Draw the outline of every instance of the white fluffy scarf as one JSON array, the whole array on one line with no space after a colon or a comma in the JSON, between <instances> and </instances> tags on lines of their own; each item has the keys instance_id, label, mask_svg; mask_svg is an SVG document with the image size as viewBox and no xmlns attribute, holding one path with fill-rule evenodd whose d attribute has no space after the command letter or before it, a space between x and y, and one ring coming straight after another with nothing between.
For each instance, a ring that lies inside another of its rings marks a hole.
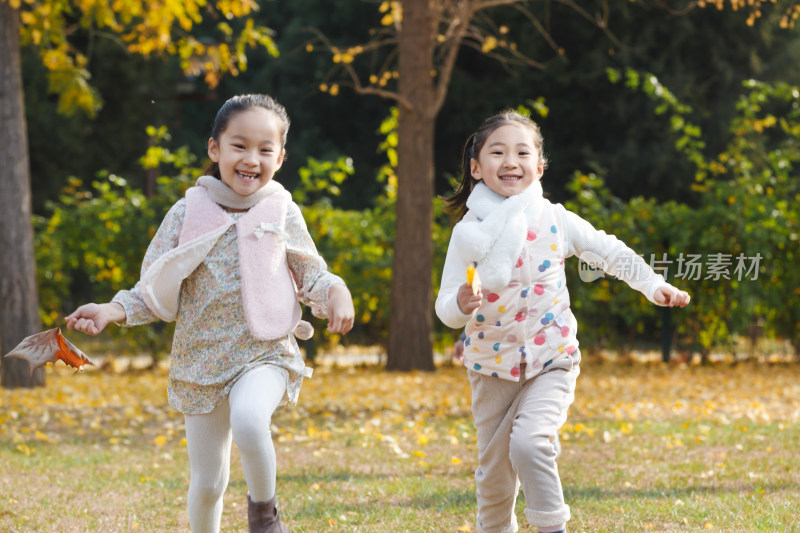
<instances>
[{"instance_id":1,"label":"white fluffy scarf","mask_svg":"<svg viewBox=\"0 0 800 533\"><path fill-rule=\"evenodd\" d=\"M462 220L453 230L453 241L463 257L470 263L477 263L477 270L483 286L489 290L496 291L506 287L510 281L514 266L521 254L525 242L530 216L538 213L544 200L541 184L537 179L529 188L514 196L505 197L492 191L485 183L479 182L474 188L467 201L469 212L475 214L478 220Z\"/></svg>"}]
</instances>

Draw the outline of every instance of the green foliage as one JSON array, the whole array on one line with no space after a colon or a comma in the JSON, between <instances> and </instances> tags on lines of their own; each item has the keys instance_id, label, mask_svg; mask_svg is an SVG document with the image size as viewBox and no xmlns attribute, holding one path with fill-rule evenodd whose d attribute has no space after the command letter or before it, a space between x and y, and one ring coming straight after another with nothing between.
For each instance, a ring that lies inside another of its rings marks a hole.
<instances>
[{"instance_id":1,"label":"green foliage","mask_svg":"<svg viewBox=\"0 0 800 533\"><path fill-rule=\"evenodd\" d=\"M631 290L623 283L616 283L604 277L590 284L582 282L573 269L567 269L568 281L571 297L571 303L581 323L580 333L582 341L591 346L599 347L606 345L618 347L630 344L635 336L639 336L653 329L657 310L636 292ZM575 195L575 199L566 203L567 208L577 213L598 228L615 235L639 253L646 252L659 256L659 251L653 247L657 240L658 222L653 216L657 211L653 209L654 201L637 198L626 204L609 192L601 175L594 173L584 174L576 172L567 188ZM645 261L650 255L645 253Z\"/></svg>"},{"instance_id":2,"label":"green foliage","mask_svg":"<svg viewBox=\"0 0 800 533\"><path fill-rule=\"evenodd\" d=\"M294 192L293 197L296 202L303 204L329 196L339 196L341 192L340 186L354 171L351 158L342 157L335 161L319 161L309 156L306 166L299 169L298 173L300 180L300 185Z\"/></svg>"},{"instance_id":3,"label":"green foliage","mask_svg":"<svg viewBox=\"0 0 800 533\"><path fill-rule=\"evenodd\" d=\"M390 114L382 123L377 133L385 139L379 144L379 150L386 155L386 162L380 169L376 179L383 184L383 193L376 198L372 206L361 210L351 210L334 207L332 197L338 195L340 185L353 171L350 159L342 157L335 161L321 162L309 158L307 165L299 170L300 184L293 192L293 196L300 206L311 234L321 255L326 259L330 270L345 280L352 294L356 310L356 328L348 337L348 342L374 344L383 344L388 337L390 309L390 294L388 289L391 285L395 220L397 145L397 109L393 108ZM436 253L433 285L437 288L450 232L449 221L442 211L443 202L437 200L434 209L435 220L433 234Z\"/></svg>"},{"instance_id":4,"label":"green foliage","mask_svg":"<svg viewBox=\"0 0 800 533\"><path fill-rule=\"evenodd\" d=\"M175 170L175 175L157 177L157 193L151 198L131 187L126 179L106 171L99 172L95 180L87 185L79 178L71 178L60 194L59 201L48 204L49 217L34 217L37 278L40 300L40 313L43 323L48 327L59 324L62 316L72 311L76 306L89 301L108 301L119 290L131 288L139 278L141 260L165 213L202 172L193 166L195 158L184 149L172 152L160 145L170 139L166 129L150 127L147 132L154 143L140 162L145 169L154 169L162 165L171 165ZM169 335L161 334L162 326L133 331L110 328L110 334L127 339L130 350L145 350L155 355L165 352L169 343Z\"/></svg>"},{"instance_id":5,"label":"green foliage","mask_svg":"<svg viewBox=\"0 0 800 533\"><path fill-rule=\"evenodd\" d=\"M395 212L394 207L396 178L392 179L396 165L396 156L382 168L378 178L387 183L382 194L372 207L359 210L340 209L334 206L331 197L340 195L339 187L354 171L351 158L340 157L337 161L320 162L308 157L307 166L299 169L300 184L293 192L294 199L300 206L312 237L322 257L326 259L330 270L344 279L352 295L356 312L356 327L350 337L354 342L373 344L382 343L388 330L389 318L389 304L387 288L390 284L393 254ZM396 112L383 122L380 131L387 139L381 146L381 150L388 153L393 150L390 138L396 135ZM311 319L319 326L323 322Z\"/></svg>"},{"instance_id":6,"label":"green foliage","mask_svg":"<svg viewBox=\"0 0 800 533\"><path fill-rule=\"evenodd\" d=\"M380 343L385 337L389 322L388 287L391 279L392 253L392 243L394 239L394 209L377 207L360 210L345 210L334 207L328 198L323 198L313 204L300 207L319 252L326 260L331 271L344 279L352 294L356 311L356 329L352 337L355 342Z\"/></svg>"},{"instance_id":7,"label":"green foliage","mask_svg":"<svg viewBox=\"0 0 800 533\"><path fill-rule=\"evenodd\" d=\"M607 68L607 76L612 83L618 83L624 75L626 89L633 91L640 91L657 104L653 112L657 115L668 115L671 132L676 135L675 150L684 155L686 159L698 168L698 174L704 176L706 171L702 153L707 144L702 140L700 127L690 122L689 118L693 111L691 107L680 102L672 92L660 82L656 76L650 73L637 71L630 68L625 69L624 73L620 73L617 69Z\"/></svg>"},{"instance_id":8,"label":"green foliage","mask_svg":"<svg viewBox=\"0 0 800 533\"><path fill-rule=\"evenodd\" d=\"M768 334L788 339L800 348L800 308L791 303L800 295L800 270L796 267L798 255L800 184L796 174L800 157L800 91L791 85L747 82L731 127L731 142L713 159L704 154L706 144L700 129L692 123L693 110L679 102L652 74L609 71L610 80L625 80L631 90L641 91L656 102L656 112L668 118L677 136L676 157L691 161L695 168L692 203L662 202L640 196L624 202L608 191L603 170L575 173L568 187L574 198L566 205L599 228L618 236L693 298L689 308L671 312L681 345L707 353L715 347L731 347L754 321L762 320ZM109 299L117 290L131 287L138 278L141 258L163 215L201 172L187 148L169 151L166 127L147 129L152 145L139 162L146 169L172 169L157 179L158 195L148 199L121 177L102 171L88 187L74 177L63 190L58 202L48 205L50 215L36 219L38 277L43 321L49 326L80 302ZM366 209L342 209L333 203L355 170L349 157L320 161L310 157L298 172L299 184L292 193L302 210L313 239L332 271L346 280L355 301L357 326L348 342L378 344L387 339L395 220L397 115L394 109L377 130L385 162L375 178L383 190ZM630 346L636 337L658 338L659 310L622 284L606 279L585 284L568 268L573 305L582 322L581 339L588 345ZM450 221L443 213L441 200L435 200L433 238L436 251L433 286L437 287L450 235ZM150 327L145 335L137 333L128 337L136 349L163 351L170 335ZM726 263L718 275L708 270L712 258ZM440 343L450 338L453 333L437 323ZM697 255L702 270L692 271L690 260ZM540 101L536 112L548 109Z\"/></svg>"},{"instance_id":9,"label":"green foliage","mask_svg":"<svg viewBox=\"0 0 800 533\"><path fill-rule=\"evenodd\" d=\"M601 175L576 173L569 187L576 197L568 205L590 221L615 234L650 260L664 259L668 280L692 293L692 305L675 314L680 340L706 354L717 346L731 347L753 322L763 321L769 333L791 340L796 349L800 346L800 312L792 302L800 293L800 275L797 268L798 208L800 189L796 168L800 159L800 90L795 86L748 81L737 105L737 115L730 126L731 140L724 151L711 160L702 151L705 145L700 130L687 119L693 110L680 104L652 75L626 71L624 78L629 89L640 90L659 102L657 113L668 113L679 139L675 150L696 166L693 206L675 202L659 203L639 197L623 202L609 194ZM620 342L614 331L622 323L628 330L652 323L653 308L643 308L626 296L630 291L617 292L620 284L595 283L587 285L573 280L571 287L577 309L584 310L582 318L591 326L583 332ZM618 72L608 71L612 83L623 79ZM699 271L688 267L692 257L700 261ZM612 311L607 315L601 311L606 307Z\"/></svg>"},{"instance_id":10,"label":"green foliage","mask_svg":"<svg viewBox=\"0 0 800 533\"><path fill-rule=\"evenodd\" d=\"M717 158L725 170L717 181L715 199L720 202L727 202L734 214L744 246L762 253L762 280L758 294L747 294L756 315L764 318L771 333L790 339L796 351L800 354L800 310L795 303L800 293L800 276L798 239L800 235L800 178L800 88L782 83L770 85L751 80L745 83L747 91L740 99L737 106L739 116L732 126L734 138L727 150Z\"/></svg>"}]
</instances>

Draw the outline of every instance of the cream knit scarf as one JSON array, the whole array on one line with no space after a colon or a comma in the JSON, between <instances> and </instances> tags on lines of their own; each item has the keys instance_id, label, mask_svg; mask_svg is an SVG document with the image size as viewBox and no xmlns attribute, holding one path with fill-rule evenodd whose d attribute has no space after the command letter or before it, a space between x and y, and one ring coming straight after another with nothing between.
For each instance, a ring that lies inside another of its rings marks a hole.
<instances>
[{"instance_id":1,"label":"cream knit scarf","mask_svg":"<svg viewBox=\"0 0 800 533\"><path fill-rule=\"evenodd\" d=\"M477 270L483 286L492 291L500 290L507 286L511 279L513 269L522 252L528 230L529 218L540 211L544 199L541 184L537 179L529 188L514 196L508 197L497 194L481 181L474 188L467 201L469 212L475 214L478 220L462 220L453 230L453 242L464 258L471 263L477 263Z\"/></svg>"},{"instance_id":2,"label":"cream knit scarf","mask_svg":"<svg viewBox=\"0 0 800 533\"><path fill-rule=\"evenodd\" d=\"M205 175L198 178L196 185L207 188L210 197L214 202L224 207L235 209L249 209L270 195L283 189L283 186L278 182L271 180L264 186L248 196L244 196L240 195L222 181L212 176Z\"/></svg>"}]
</instances>

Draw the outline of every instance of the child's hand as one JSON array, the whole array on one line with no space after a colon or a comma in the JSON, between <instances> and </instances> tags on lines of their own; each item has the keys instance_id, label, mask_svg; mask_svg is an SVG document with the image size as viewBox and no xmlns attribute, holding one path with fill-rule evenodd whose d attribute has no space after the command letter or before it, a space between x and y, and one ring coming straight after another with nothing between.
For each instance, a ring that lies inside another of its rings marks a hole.
<instances>
[{"instance_id":1,"label":"child's hand","mask_svg":"<svg viewBox=\"0 0 800 533\"><path fill-rule=\"evenodd\" d=\"M462 313L466 314L470 314L482 304L482 293L479 289L478 294L474 294L472 286L468 283L464 283L459 287L457 295L457 303Z\"/></svg>"},{"instance_id":2,"label":"child's hand","mask_svg":"<svg viewBox=\"0 0 800 533\"><path fill-rule=\"evenodd\" d=\"M92 335L98 335L105 327L109 322L121 322L126 320L126 314L124 309L120 303L110 302L112 303L99 304L91 303L81 306L66 317L67 328L71 330L74 329Z\"/></svg>"},{"instance_id":3,"label":"child's hand","mask_svg":"<svg viewBox=\"0 0 800 533\"><path fill-rule=\"evenodd\" d=\"M329 291L329 299L327 308L328 328L328 332L345 334L352 329L354 322L354 308L350 292L345 285L339 284L334 284Z\"/></svg>"},{"instance_id":4,"label":"child's hand","mask_svg":"<svg viewBox=\"0 0 800 533\"><path fill-rule=\"evenodd\" d=\"M654 299L658 304L671 307L684 307L690 303L691 297L686 291L682 291L671 285L667 285L655 291Z\"/></svg>"}]
</instances>

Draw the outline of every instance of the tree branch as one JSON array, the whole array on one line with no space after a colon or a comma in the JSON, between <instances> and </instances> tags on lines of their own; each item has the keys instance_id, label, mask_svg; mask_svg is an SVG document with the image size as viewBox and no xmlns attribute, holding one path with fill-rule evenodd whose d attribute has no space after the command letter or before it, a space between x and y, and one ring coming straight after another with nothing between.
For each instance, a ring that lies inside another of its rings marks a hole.
<instances>
[{"instance_id":1,"label":"tree branch","mask_svg":"<svg viewBox=\"0 0 800 533\"><path fill-rule=\"evenodd\" d=\"M357 94L366 95L375 95L387 99L394 100L408 110L413 110L413 104L396 92L376 87L366 86L362 85L359 77L352 64L342 62L340 65L347 73L351 81L352 88ZM331 53L335 48L326 36L316 28L308 26L307 30L318 38ZM361 46L365 49L374 50L388 44L392 44L392 40L383 40L376 42L372 42Z\"/></svg>"},{"instance_id":2,"label":"tree branch","mask_svg":"<svg viewBox=\"0 0 800 533\"><path fill-rule=\"evenodd\" d=\"M472 5L472 9L473 13L479 11L490 8L500 6L514 4L519 3L519 0L485 0L476 2Z\"/></svg>"},{"instance_id":3,"label":"tree branch","mask_svg":"<svg viewBox=\"0 0 800 533\"><path fill-rule=\"evenodd\" d=\"M544 38L554 51L558 52L560 48L556 42L553 39L551 35L533 14L522 6L514 5L513 7L524 15L534 26L542 37Z\"/></svg>"},{"instance_id":4,"label":"tree branch","mask_svg":"<svg viewBox=\"0 0 800 533\"><path fill-rule=\"evenodd\" d=\"M446 50L444 59L438 78L435 89L435 98L432 111L435 115L442 107L446 98L447 90L460 47L464 38L468 31L470 22L474 13L469 2L464 2L457 10L457 15L451 19L451 22L445 35Z\"/></svg>"},{"instance_id":5,"label":"tree branch","mask_svg":"<svg viewBox=\"0 0 800 533\"><path fill-rule=\"evenodd\" d=\"M358 76L351 64L343 64L343 66L351 79L353 85L353 89L359 94L368 94L380 96L397 102L409 111L413 110L414 108L410 101L396 92L378 88L376 87L366 87L362 85Z\"/></svg>"},{"instance_id":6,"label":"tree branch","mask_svg":"<svg viewBox=\"0 0 800 533\"><path fill-rule=\"evenodd\" d=\"M656 5L668 13L672 15L682 16L698 7L696 1L688 2L684 7L677 9L672 8L667 2L663 1L656 1Z\"/></svg>"},{"instance_id":7,"label":"tree branch","mask_svg":"<svg viewBox=\"0 0 800 533\"><path fill-rule=\"evenodd\" d=\"M495 53L483 51L481 45L477 41L465 40L462 45L472 48L486 56L491 58L500 63L510 71L511 64L526 65L542 70L546 68L545 64L534 60L527 56L518 52L511 52L514 57L512 58Z\"/></svg>"},{"instance_id":8,"label":"tree branch","mask_svg":"<svg viewBox=\"0 0 800 533\"><path fill-rule=\"evenodd\" d=\"M571 8L580 15L594 24L601 29L608 39L616 46L622 48L623 44L611 32L608 27L607 20L607 16L602 18L597 16L593 16L578 5L572 0L555 0L558 2Z\"/></svg>"}]
</instances>

